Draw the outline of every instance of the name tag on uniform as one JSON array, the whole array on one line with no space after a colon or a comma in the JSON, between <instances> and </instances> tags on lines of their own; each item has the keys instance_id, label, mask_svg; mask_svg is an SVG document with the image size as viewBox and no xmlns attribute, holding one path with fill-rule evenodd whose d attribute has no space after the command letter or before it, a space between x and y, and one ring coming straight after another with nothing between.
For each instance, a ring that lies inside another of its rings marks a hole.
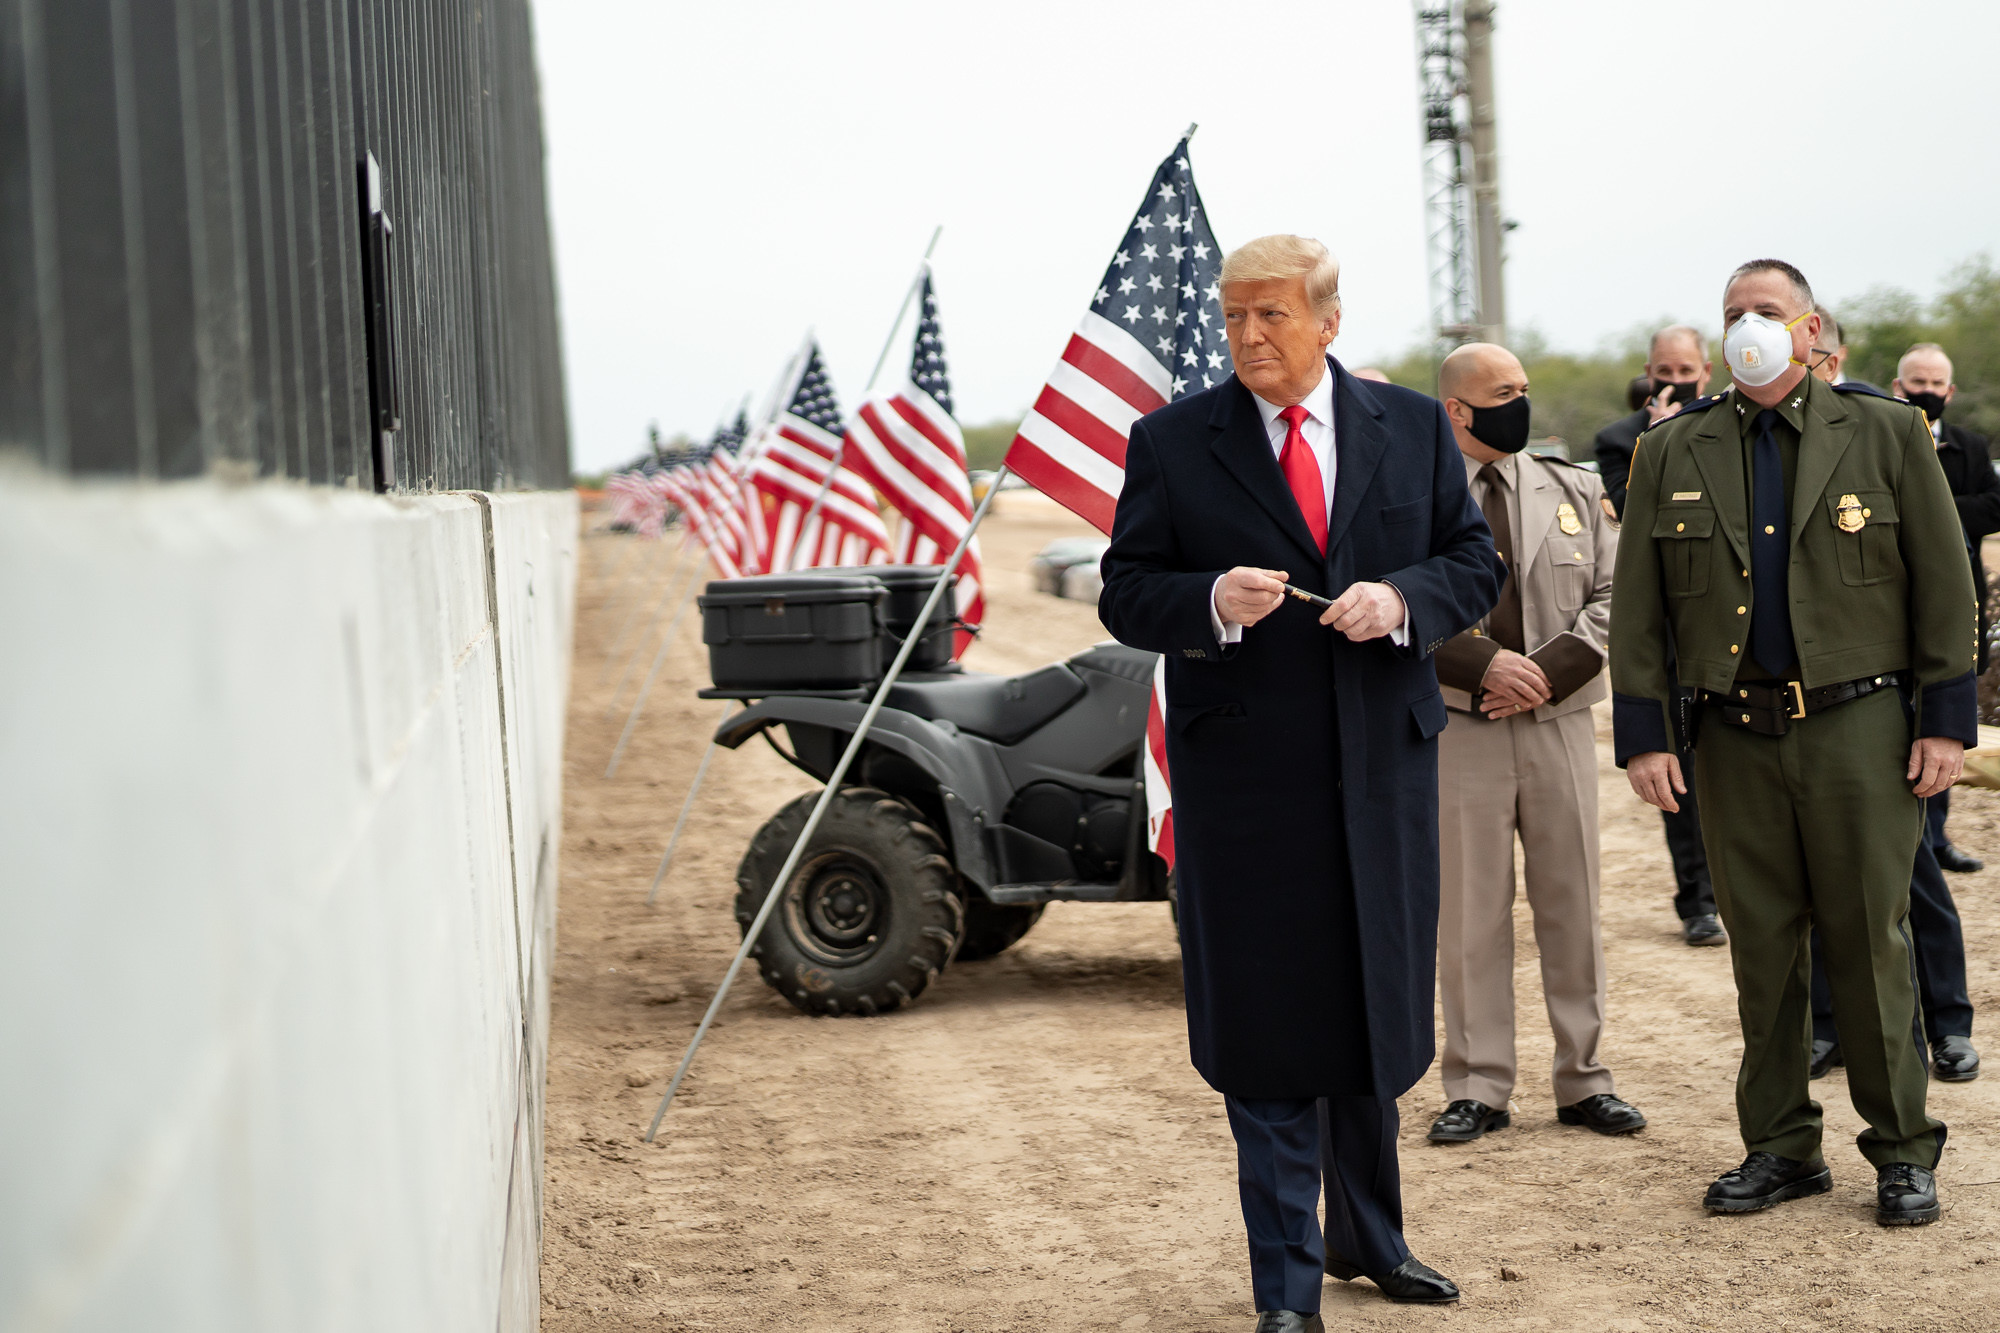
<instances>
[{"instance_id":1,"label":"name tag on uniform","mask_svg":"<svg viewBox=\"0 0 2000 1333\"><path fill-rule=\"evenodd\" d=\"M1685 491L1681 492L1674 492L1671 497L1671 501L1697 501L1701 499L1702 493L1698 491Z\"/></svg>"}]
</instances>

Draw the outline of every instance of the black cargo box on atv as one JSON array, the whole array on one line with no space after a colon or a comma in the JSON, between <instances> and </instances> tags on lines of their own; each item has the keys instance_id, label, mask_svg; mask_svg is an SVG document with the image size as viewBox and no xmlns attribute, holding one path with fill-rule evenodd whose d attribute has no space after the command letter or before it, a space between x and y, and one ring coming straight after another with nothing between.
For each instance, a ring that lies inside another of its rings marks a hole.
<instances>
[{"instance_id":1,"label":"black cargo box on atv","mask_svg":"<svg viewBox=\"0 0 2000 1333\"><path fill-rule=\"evenodd\" d=\"M888 595L883 582L871 575L834 576L817 573L758 576L710 582L699 599L713 685L723 691L839 690L874 685L883 675L882 606Z\"/></svg>"}]
</instances>

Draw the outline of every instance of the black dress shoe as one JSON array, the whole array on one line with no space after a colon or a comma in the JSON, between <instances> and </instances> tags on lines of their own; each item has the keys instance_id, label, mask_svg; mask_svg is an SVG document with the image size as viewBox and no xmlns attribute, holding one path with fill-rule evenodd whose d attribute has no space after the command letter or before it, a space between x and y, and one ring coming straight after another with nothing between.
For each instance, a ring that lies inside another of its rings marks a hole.
<instances>
[{"instance_id":1,"label":"black dress shoe","mask_svg":"<svg viewBox=\"0 0 2000 1333\"><path fill-rule=\"evenodd\" d=\"M1285 1310L1274 1310L1259 1312L1254 1333L1325 1333L1325 1326L1318 1312L1304 1313Z\"/></svg>"},{"instance_id":2,"label":"black dress shoe","mask_svg":"<svg viewBox=\"0 0 2000 1333\"><path fill-rule=\"evenodd\" d=\"M1427 1136L1431 1142L1467 1142L1475 1140L1491 1130L1509 1127L1512 1118L1506 1109L1495 1109L1471 1098L1453 1101L1433 1122Z\"/></svg>"},{"instance_id":3,"label":"black dress shoe","mask_svg":"<svg viewBox=\"0 0 2000 1333\"><path fill-rule=\"evenodd\" d=\"M1801 1162L1764 1152L1753 1152L1737 1167L1719 1177L1709 1188L1703 1201L1704 1207L1715 1213L1740 1213L1762 1210L1788 1200L1823 1193L1830 1189L1830 1172L1821 1157Z\"/></svg>"},{"instance_id":4,"label":"black dress shoe","mask_svg":"<svg viewBox=\"0 0 2000 1333\"><path fill-rule=\"evenodd\" d=\"M1941 1081L1957 1082L1975 1080L1979 1075L1980 1057L1968 1036L1943 1036L1931 1040L1934 1076Z\"/></svg>"},{"instance_id":5,"label":"black dress shoe","mask_svg":"<svg viewBox=\"0 0 2000 1333\"><path fill-rule=\"evenodd\" d=\"M1574 1126L1582 1125L1604 1135L1620 1135L1632 1133L1645 1127L1648 1121L1636 1107L1611 1094L1596 1094L1569 1106L1558 1108L1558 1123Z\"/></svg>"},{"instance_id":6,"label":"black dress shoe","mask_svg":"<svg viewBox=\"0 0 2000 1333\"><path fill-rule=\"evenodd\" d=\"M1823 1077L1833 1068L1844 1066L1844 1059L1840 1045L1837 1041L1829 1041L1814 1039L1811 1046L1811 1057L1809 1067L1809 1079L1816 1080Z\"/></svg>"},{"instance_id":7,"label":"black dress shoe","mask_svg":"<svg viewBox=\"0 0 2000 1333\"><path fill-rule=\"evenodd\" d=\"M1876 1220L1883 1226L1906 1226L1925 1225L1938 1219L1940 1212L1934 1175L1930 1170L1910 1164L1893 1163L1878 1169L1878 1203Z\"/></svg>"},{"instance_id":8,"label":"black dress shoe","mask_svg":"<svg viewBox=\"0 0 2000 1333\"><path fill-rule=\"evenodd\" d=\"M1325 1269L1328 1274L1346 1283L1367 1275L1391 1301L1402 1303L1452 1303L1461 1297L1455 1283L1411 1256L1384 1276L1368 1275L1342 1256L1330 1250L1326 1254Z\"/></svg>"},{"instance_id":9,"label":"black dress shoe","mask_svg":"<svg viewBox=\"0 0 2000 1333\"><path fill-rule=\"evenodd\" d=\"M1687 945L1695 947L1723 945L1727 943L1728 937L1716 914L1703 914L1683 920L1682 927L1684 941Z\"/></svg>"},{"instance_id":10,"label":"black dress shoe","mask_svg":"<svg viewBox=\"0 0 2000 1333\"><path fill-rule=\"evenodd\" d=\"M1966 853L1947 841L1934 850L1934 856L1941 869L1955 873L1971 873L1983 870L1983 860Z\"/></svg>"}]
</instances>

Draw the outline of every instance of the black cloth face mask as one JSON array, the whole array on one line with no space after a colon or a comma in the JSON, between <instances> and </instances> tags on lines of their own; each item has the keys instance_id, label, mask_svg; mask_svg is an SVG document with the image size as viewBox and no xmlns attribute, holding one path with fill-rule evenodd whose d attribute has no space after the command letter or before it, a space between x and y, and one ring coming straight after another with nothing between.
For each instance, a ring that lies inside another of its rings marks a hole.
<instances>
[{"instance_id":1,"label":"black cloth face mask","mask_svg":"<svg viewBox=\"0 0 2000 1333\"><path fill-rule=\"evenodd\" d=\"M1942 420L1946 407L1946 401L1943 395L1927 392L1908 392L1905 397L1911 404L1919 407L1925 414L1928 421L1934 423Z\"/></svg>"},{"instance_id":2,"label":"black cloth face mask","mask_svg":"<svg viewBox=\"0 0 2000 1333\"><path fill-rule=\"evenodd\" d=\"M1662 392L1668 389L1673 390L1668 406L1682 407L1695 400L1699 395L1697 385L1693 382L1674 382L1656 379L1652 381L1653 392L1652 396L1656 401Z\"/></svg>"},{"instance_id":3,"label":"black cloth face mask","mask_svg":"<svg viewBox=\"0 0 2000 1333\"><path fill-rule=\"evenodd\" d=\"M1469 429L1474 438L1491 449L1508 454L1519 453L1528 443L1530 427L1530 399L1525 395L1494 406L1484 407L1468 404L1473 417Z\"/></svg>"}]
</instances>

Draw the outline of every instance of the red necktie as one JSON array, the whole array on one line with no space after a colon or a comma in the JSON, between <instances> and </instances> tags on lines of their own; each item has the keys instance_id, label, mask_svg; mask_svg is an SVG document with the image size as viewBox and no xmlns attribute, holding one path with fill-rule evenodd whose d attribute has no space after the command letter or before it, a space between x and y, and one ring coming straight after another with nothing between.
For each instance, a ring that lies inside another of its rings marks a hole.
<instances>
[{"instance_id":1,"label":"red necktie","mask_svg":"<svg viewBox=\"0 0 2000 1333\"><path fill-rule=\"evenodd\" d=\"M1322 556L1326 553L1328 537L1326 501L1321 471L1315 455L1302 433L1302 424L1309 414L1302 405L1292 405L1281 410L1279 417L1288 423L1288 430L1279 459L1279 465Z\"/></svg>"}]
</instances>

